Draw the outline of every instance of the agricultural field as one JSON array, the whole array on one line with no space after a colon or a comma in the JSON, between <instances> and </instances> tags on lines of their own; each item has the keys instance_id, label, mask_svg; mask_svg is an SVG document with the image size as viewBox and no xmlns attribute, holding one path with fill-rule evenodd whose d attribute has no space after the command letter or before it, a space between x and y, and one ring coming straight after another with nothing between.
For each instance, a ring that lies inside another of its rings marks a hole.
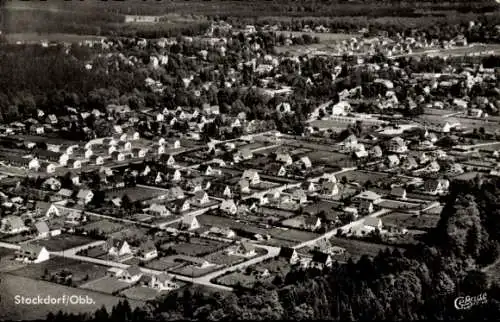
<instances>
[{"instance_id":1,"label":"agricultural field","mask_svg":"<svg viewBox=\"0 0 500 322\"><path fill-rule=\"evenodd\" d=\"M252 274L247 274L243 272L240 272L236 271L220 277L216 279L216 283L222 285L233 287L237 285L240 285L245 288L252 288L255 284L257 281L257 276L256 276Z\"/></svg>"},{"instance_id":2,"label":"agricultural field","mask_svg":"<svg viewBox=\"0 0 500 322\"><path fill-rule=\"evenodd\" d=\"M49 42L56 42L77 43L85 41L99 41L105 38L103 37L86 35L82 35L61 33L45 33L41 34L37 33L10 33L5 36L9 43L15 43L19 42L32 43L45 41Z\"/></svg>"},{"instance_id":3,"label":"agricultural field","mask_svg":"<svg viewBox=\"0 0 500 322\"><path fill-rule=\"evenodd\" d=\"M0 320L31 320L46 319L48 313L61 310L70 313L92 313L103 306L109 311L122 299L117 297L112 296L87 290L78 289L52 283L9 274L1 274L0 278L2 282L2 301L0 301ZM16 295L31 297L38 294L44 296L60 297L66 295L87 296L93 300L95 304L88 304L82 305L78 304L66 306L62 304L48 305L26 305L16 304L15 299ZM144 306L144 301L129 300L132 309Z\"/></svg>"},{"instance_id":4,"label":"agricultural field","mask_svg":"<svg viewBox=\"0 0 500 322\"><path fill-rule=\"evenodd\" d=\"M160 189L143 187L144 186L137 186L133 187L129 187L117 190L110 191L106 193L106 198L110 199L117 198L123 198L126 194L130 198L131 202L141 201L156 198L160 196L165 194L165 191Z\"/></svg>"},{"instance_id":5,"label":"agricultural field","mask_svg":"<svg viewBox=\"0 0 500 322\"><path fill-rule=\"evenodd\" d=\"M16 244L27 241L33 238L34 237L28 234L26 235L21 234L9 235L5 234L4 236L3 234L1 241L4 242L14 244Z\"/></svg>"},{"instance_id":6,"label":"agricultural field","mask_svg":"<svg viewBox=\"0 0 500 322\"><path fill-rule=\"evenodd\" d=\"M51 237L48 239L38 240L33 243L46 247L50 251L60 251L70 249L79 246L85 245L95 241L95 240L88 237L77 235L62 234L57 236Z\"/></svg>"},{"instance_id":7,"label":"agricultural field","mask_svg":"<svg viewBox=\"0 0 500 322\"><path fill-rule=\"evenodd\" d=\"M396 226L402 228L420 230L428 230L434 228L437 224L440 218L438 215L417 215L404 213L394 212L381 217L383 224L386 224Z\"/></svg>"},{"instance_id":8,"label":"agricultural field","mask_svg":"<svg viewBox=\"0 0 500 322\"><path fill-rule=\"evenodd\" d=\"M43 263L26 265L25 267L11 272L12 274L38 280L42 279L46 272L50 275L45 278L49 279L51 274L58 273L65 270L72 274L72 282L76 287L90 280L93 280L105 276L107 269L106 267L94 264L61 257L54 257Z\"/></svg>"},{"instance_id":9,"label":"agricultural field","mask_svg":"<svg viewBox=\"0 0 500 322\"><path fill-rule=\"evenodd\" d=\"M286 36L297 37L303 36L304 35L308 35L314 38L314 37L318 37L321 43L326 42L336 42L358 37L361 35L357 34L339 33L319 32L304 32L300 31L296 32L292 31L278 31L277 33L278 35L282 34Z\"/></svg>"},{"instance_id":10,"label":"agricultural field","mask_svg":"<svg viewBox=\"0 0 500 322\"><path fill-rule=\"evenodd\" d=\"M378 203L377 202L377 206L388 209L402 209L406 210L411 209L418 209L420 205L421 204L415 203L405 202L393 200L384 199Z\"/></svg>"},{"instance_id":11,"label":"agricultural field","mask_svg":"<svg viewBox=\"0 0 500 322\"><path fill-rule=\"evenodd\" d=\"M319 165L321 164L331 166L347 167L352 165L352 162L348 156L344 154L335 152L321 151L315 151L307 154L313 165Z\"/></svg>"},{"instance_id":12,"label":"agricultural field","mask_svg":"<svg viewBox=\"0 0 500 322\"><path fill-rule=\"evenodd\" d=\"M18 261L14 260L15 254L15 250L4 248L0 248L0 272L7 272L19 269L25 266L26 265Z\"/></svg>"},{"instance_id":13,"label":"agricultural field","mask_svg":"<svg viewBox=\"0 0 500 322\"><path fill-rule=\"evenodd\" d=\"M91 281L79 287L83 289L87 289L108 294L112 294L128 288L131 284L117 279L113 277L106 276L99 279Z\"/></svg>"}]
</instances>

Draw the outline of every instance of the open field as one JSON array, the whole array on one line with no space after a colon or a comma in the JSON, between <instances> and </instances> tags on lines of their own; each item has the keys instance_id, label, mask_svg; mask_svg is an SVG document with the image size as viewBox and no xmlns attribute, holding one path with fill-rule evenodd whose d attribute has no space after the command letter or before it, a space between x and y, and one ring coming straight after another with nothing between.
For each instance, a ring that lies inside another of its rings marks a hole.
<instances>
[{"instance_id":1,"label":"open field","mask_svg":"<svg viewBox=\"0 0 500 322\"><path fill-rule=\"evenodd\" d=\"M42 277L45 273L46 270L49 275L66 270L72 274L72 283L77 286L90 280L96 279L105 276L107 268L103 266L61 257L53 257L47 261L37 264L31 264L17 270L11 272L12 274L33 279L42 279Z\"/></svg>"},{"instance_id":2,"label":"open field","mask_svg":"<svg viewBox=\"0 0 500 322\"><path fill-rule=\"evenodd\" d=\"M394 212L381 217L383 224L387 224L396 226L402 228L421 230L428 230L435 227L440 219L439 215L419 215L421 216L411 214Z\"/></svg>"},{"instance_id":3,"label":"open field","mask_svg":"<svg viewBox=\"0 0 500 322\"><path fill-rule=\"evenodd\" d=\"M443 49L439 49L431 51L423 52L415 52L407 56L418 56L426 54L433 57L463 56L475 56L498 55L500 52L500 44L474 44L471 46L457 48Z\"/></svg>"},{"instance_id":4,"label":"open field","mask_svg":"<svg viewBox=\"0 0 500 322\"><path fill-rule=\"evenodd\" d=\"M46 41L49 42L58 42L77 43L82 42L87 40L94 41L98 41L105 38L104 37L85 35L70 34L58 33L46 33L42 34L34 33L13 33L9 34L6 34L6 38L9 43L15 43L19 41L22 42L29 43Z\"/></svg>"},{"instance_id":5,"label":"open field","mask_svg":"<svg viewBox=\"0 0 500 322\"><path fill-rule=\"evenodd\" d=\"M186 276L193 277L200 277L207 274L215 271L221 268L221 265L215 265L203 268L193 265L186 265L170 270L173 273Z\"/></svg>"},{"instance_id":6,"label":"open field","mask_svg":"<svg viewBox=\"0 0 500 322\"><path fill-rule=\"evenodd\" d=\"M233 287L237 285L240 285L245 288L252 288L257 281L257 277L255 275L251 274L244 274L246 273L236 271L218 278L216 279L216 283L219 284L231 287Z\"/></svg>"},{"instance_id":7,"label":"open field","mask_svg":"<svg viewBox=\"0 0 500 322\"><path fill-rule=\"evenodd\" d=\"M339 33L321 32L317 32L287 31L278 31L277 34L279 35L281 34L286 36L291 35L291 37L299 37L304 35L308 35L312 37L318 37L321 43L322 42L334 42L339 41L348 40L354 37L358 37L361 35L357 34Z\"/></svg>"},{"instance_id":8,"label":"open field","mask_svg":"<svg viewBox=\"0 0 500 322\"><path fill-rule=\"evenodd\" d=\"M49 239L38 240L33 243L46 247L50 251L60 251L72 248L90 243L96 241L88 237L77 235L60 234L61 235L48 238Z\"/></svg>"},{"instance_id":9,"label":"open field","mask_svg":"<svg viewBox=\"0 0 500 322\"><path fill-rule=\"evenodd\" d=\"M91 291L64 286L43 281L29 279L29 278L7 274L1 274L0 278L2 281L2 301L0 301L0 320L26 320L45 319L48 313L60 311L71 313L91 313L105 305L109 312L113 306L117 304L120 298ZM61 304L47 305L43 304L39 305L28 305L16 304L15 299L16 295L27 297L31 297L39 295L44 296L60 297L64 295L69 296L73 295L87 297L88 295L95 303L82 305L78 304L66 305ZM144 301L129 300L132 309L144 306Z\"/></svg>"},{"instance_id":10,"label":"open field","mask_svg":"<svg viewBox=\"0 0 500 322\"><path fill-rule=\"evenodd\" d=\"M112 199L117 197L121 198L126 195L129 197L132 202L140 201L150 199L152 199L165 194L163 190L152 188L141 187L135 186L137 187L128 187L123 189L115 190L106 193L106 198Z\"/></svg>"},{"instance_id":11,"label":"open field","mask_svg":"<svg viewBox=\"0 0 500 322\"><path fill-rule=\"evenodd\" d=\"M112 277L107 276L102 278L89 282L81 286L81 288L91 290L108 294L112 294L128 288L131 284L117 279Z\"/></svg>"}]
</instances>

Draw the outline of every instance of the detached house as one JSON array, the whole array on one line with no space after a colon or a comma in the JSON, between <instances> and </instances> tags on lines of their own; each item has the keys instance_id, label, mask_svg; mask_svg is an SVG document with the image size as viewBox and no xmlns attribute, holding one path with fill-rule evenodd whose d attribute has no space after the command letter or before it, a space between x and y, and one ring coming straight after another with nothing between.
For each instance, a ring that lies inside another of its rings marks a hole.
<instances>
[{"instance_id":1,"label":"detached house","mask_svg":"<svg viewBox=\"0 0 500 322\"><path fill-rule=\"evenodd\" d=\"M182 213L187 211L190 210L190 202L187 200L183 199L179 199L172 202L172 206L171 210L176 213Z\"/></svg>"},{"instance_id":2,"label":"detached house","mask_svg":"<svg viewBox=\"0 0 500 322\"><path fill-rule=\"evenodd\" d=\"M141 244L138 250L137 255L141 260L148 261L157 257L158 257L158 253L155 244L150 240L149 240L142 244Z\"/></svg>"},{"instance_id":3,"label":"detached house","mask_svg":"<svg viewBox=\"0 0 500 322\"><path fill-rule=\"evenodd\" d=\"M294 248L286 247L281 247L280 252L278 256L278 258L284 259L285 260L292 265L298 263L299 259L300 259L298 254L296 250Z\"/></svg>"},{"instance_id":4,"label":"detached house","mask_svg":"<svg viewBox=\"0 0 500 322\"><path fill-rule=\"evenodd\" d=\"M183 216L182 220L181 225L182 228L188 230L195 230L200 228L200 225L195 215L189 214L184 216Z\"/></svg>"},{"instance_id":5,"label":"detached house","mask_svg":"<svg viewBox=\"0 0 500 322\"><path fill-rule=\"evenodd\" d=\"M238 209L234 201L235 200L229 199L225 199L227 200L223 200L220 206L220 208L222 211L232 215L236 214Z\"/></svg>"},{"instance_id":6,"label":"detached house","mask_svg":"<svg viewBox=\"0 0 500 322\"><path fill-rule=\"evenodd\" d=\"M229 248L227 252L228 254L229 255L245 257L252 257L256 255L256 251L254 246L251 244L244 241L234 247Z\"/></svg>"},{"instance_id":7,"label":"detached house","mask_svg":"<svg viewBox=\"0 0 500 322\"><path fill-rule=\"evenodd\" d=\"M59 209L53 204L48 203L39 201L35 205L35 215L36 217L40 217L49 218L55 216L59 217L60 215Z\"/></svg>"},{"instance_id":8,"label":"detached house","mask_svg":"<svg viewBox=\"0 0 500 322\"><path fill-rule=\"evenodd\" d=\"M443 194L447 192L449 187L449 181L445 179L437 179L439 180L433 179L431 179L424 182L424 191L430 194L435 195Z\"/></svg>"},{"instance_id":9,"label":"detached house","mask_svg":"<svg viewBox=\"0 0 500 322\"><path fill-rule=\"evenodd\" d=\"M50 256L46 248L38 245L32 244L22 244L20 248L16 254L16 259L28 263L40 263L49 260Z\"/></svg>"},{"instance_id":10,"label":"detached house","mask_svg":"<svg viewBox=\"0 0 500 322\"><path fill-rule=\"evenodd\" d=\"M201 190L198 191L196 191L194 197L192 198L193 202L199 205L204 205L211 202L210 201L208 194L205 191Z\"/></svg>"},{"instance_id":11,"label":"detached house","mask_svg":"<svg viewBox=\"0 0 500 322\"><path fill-rule=\"evenodd\" d=\"M242 179L247 179L251 186L252 185L256 185L260 183L260 177L257 171L257 170L252 169L248 169L244 171L242 175Z\"/></svg>"},{"instance_id":12,"label":"detached house","mask_svg":"<svg viewBox=\"0 0 500 322\"><path fill-rule=\"evenodd\" d=\"M322 252L315 252L310 263L310 267L319 269L323 269L326 267L331 267L333 261L330 255Z\"/></svg>"},{"instance_id":13,"label":"detached house","mask_svg":"<svg viewBox=\"0 0 500 322\"><path fill-rule=\"evenodd\" d=\"M129 244L125 241L124 241L119 240L111 238L113 239L108 239L104 245L103 248L110 256L117 257L122 257L130 255L132 255L132 252Z\"/></svg>"},{"instance_id":14,"label":"detached house","mask_svg":"<svg viewBox=\"0 0 500 322\"><path fill-rule=\"evenodd\" d=\"M293 162L293 160L289 153L277 153L276 157L276 161L279 162L283 163L287 165L291 165Z\"/></svg>"},{"instance_id":15,"label":"detached house","mask_svg":"<svg viewBox=\"0 0 500 322\"><path fill-rule=\"evenodd\" d=\"M92 200L94 195L92 191L87 189L80 189L76 197L78 201L79 204L83 204L84 205L90 203Z\"/></svg>"},{"instance_id":16,"label":"detached house","mask_svg":"<svg viewBox=\"0 0 500 322\"><path fill-rule=\"evenodd\" d=\"M179 285L175 283L173 276L166 273L160 273L162 274L143 276L141 280L145 286L161 291L165 291L174 290L179 288Z\"/></svg>"},{"instance_id":17,"label":"detached house","mask_svg":"<svg viewBox=\"0 0 500 322\"><path fill-rule=\"evenodd\" d=\"M11 215L5 217L1 219L0 224L0 230L5 233L8 234L17 234L22 232L28 230L28 229L25 225L23 220L18 216Z\"/></svg>"},{"instance_id":18,"label":"detached house","mask_svg":"<svg viewBox=\"0 0 500 322\"><path fill-rule=\"evenodd\" d=\"M121 272L115 276L119 278L119 279L128 283L135 283L139 281L143 274L139 267L134 265L133 266L129 266L128 268L121 270Z\"/></svg>"},{"instance_id":19,"label":"detached house","mask_svg":"<svg viewBox=\"0 0 500 322\"><path fill-rule=\"evenodd\" d=\"M148 214L159 217L164 217L172 215L165 205L163 205L154 203L150 205L150 207L146 210Z\"/></svg>"},{"instance_id":20,"label":"detached house","mask_svg":"<svg viewBox=\"0 0 500 322\"><path fill-rule=\"evenodd\" d=\"M408 151L406 144L402 138L400 137L395 137L390 140L388 144L388 151L394 153L404 153Z\"/></svg>"},{"instance_id":21,"label":"detached house","mask_svg":"<svg viewBox=\"0 0 500 322\"><path fill-rule=\"evenodd\" d=\"M393 197L400 199L406 199L406 189L405 189L402 187L396 186L391 189L391 191L390 195Z\"/></svg>"}]
</instances>

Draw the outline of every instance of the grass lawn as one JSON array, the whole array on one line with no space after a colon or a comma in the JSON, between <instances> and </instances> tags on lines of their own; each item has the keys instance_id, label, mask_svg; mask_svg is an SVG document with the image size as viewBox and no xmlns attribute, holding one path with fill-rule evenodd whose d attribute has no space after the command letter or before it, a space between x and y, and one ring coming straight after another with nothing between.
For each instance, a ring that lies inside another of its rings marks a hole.
<instances>
[{"instance_id":1,"label":"grass lawn","mask_svg":"<svg viewBox=\"0 0 500 322\"><path fill-rule=\"evenodd\" d=\"M1 274L0 278L2 281L2 301L0 301L0 320L25 320L46 319L47 313L61 311L69 313L92 313L104 305L110 311L114 305L116 305L121 298L85 290L65 286L19 276L8 274ZM90 297L96 303L81 305L77 304L65 305L61 304L49 305L23 305L15 303L15 295L31 297L36 295L58 297L64 295L69 296L73 295ZM144 301L129 300L132 309L144 306Z\"/></svg>"},{"instance_id":2,"label":"grass lawn","mask_svg":"<svg viewBox=\"0 0 500 322\"><path fill-rule=\"evenodd\" d=\"M102 278L92 281L80 286L80 288L87 289L108 294L113 294L111 293L117 292L129 287L131 284L117 279L112 277L107 276Z\"/></svg>"},{"instance_id":3,"label":"grass lawn","mask_svg":"<svg viewBox=\"0 0 500 322\"><path fill-rule=\"evenodd\" d=\"M145 263L145 267L147 268L156 270L161 271L165 271L179 267L184 265L186 264L182 263L175 262L166 258L159 258L147 262Z\"/></svg>"},{"instance_id":4,"label":"grass lawn","mask_svg":"<svg viewBox=\"0 0 500 322\"><path fill-rule=\"evenodd\" d=\"M362 185L368 181L370 181L374 183L388 178L388 174L376 172L371 172L354 170L354 171L343 172L343 173L336 175L337 179L337 180L341 181L343 177L346 177L347 181L350 182L354 182L358 183Z\"/></svg>"},{"instance_id":5,"label":"grass lawn","mask_svg":"<svg viewBox=\"0 0 500 322\"><path fill-rule=\"evenodd\" d=\"M372 257L376 256L380 250L384 250L388 248L392 250L394 247L367 242L363 241L347 239L342 238L332 237L330 240L332 246L336 246L344 248L350 255L354 260L358 259L364 254L368 255Z\"/></svg>"},{"instance_id":6,"label":"grass lawn","mask_svg":"<svg viewBox=\"0 0 500 322\"><path fill-rule=\"evenodd\" d=\"M223 276L216 279L216 283L219 284L227 286L232 287L236 286L238 283L243 287L248 288L252 288L257 281L257 280L256 276L252 275L248 275L244 273L240 272L233 272L231 273Z\"/></svg>"},{"instance_id":7,"label":"grass lawn","mask_svg":"<svg viewBox=\"0 0 500 322\"><path fill-rule=\"evenodd\" d=\"M62 235L52 237L45 239L37 241L34 243L45 247L50 251L60 251L73 248L79 246L87 244L95 241L95 240L85 236L65 234L60 234Z\"/></svg>"},{"instance_id":8,"label":"grass lawn","mask_svg":"<svg viewBox=\"0 0 500 322\"><path fill-rule=\"evenodd\" d=\"M7 272L19 269L27 265L18 261L14 260L15 254L15 250L4 248L0 248L0 272Z\"/></svg>"},{"instance_id":9,"label":"grass lawn","mask_svg":"<svg viewBox=\"0 0 500 322\"><path fill-rule=\"evenodd\" d=\"M64 269L72 273L72 280L75 286L78 286L85 283L89 280L93 280L105 276L108 267L106 267L94 264L61 257L54 257L45 262L34 264L30 264L20 269L11 272L12 274L27 277L33 279L42 279L46 269L49 274L60 272Z\"/></svg>"},{"instance_id":10,"label":"grass lawn","mask_svg":"<svg viewBox=\"0 0 500 322\"><path fill-rule=\"evenodd\" d=\"M435 227L439 221L440 217L435 215L422 215L418 216L413 214L394 212L381 217L383 224L388 224L396 226L403 228L421 230L428 230Z\"/></svg>"},{"instance_id":11,"label":"grass lawn","mask_svg":"<svg viewBox=\"0 0 500 322\"><path fill-rule=\"evenodd\" d=\"M135 186L137 187L129 187L117 190L110 191L106 193L106 198L117 198L115 197L121 198L127 194L132 202L146 200L155 198L165 194L165 191L156 188L150 187L152 188L141 187Z\"/></svg>"},{"instance_id":12,"label":"grass lawn","mask_svg":"<svg viewBox=\"0 0 500 322\"><path fill-rule=\"evenodd\" d=\"M192 238L190 242L172 243L167 243L164 247L162 244L161 248L168 248L170 246L177 251L177 253L195 257L209 254L215 252L228 246L227 243L211 240L203 239L198 239Z\"/></svg>"},{"instance_id":13,"label":"grass lawn","mask_svg":"<svg viewBox=\"0 0 500 322\"><path fill-rule=\"evenodd\" d=\"M207 274L217 270L221 268L221 265L215 265L204 268L199 268L198 266L192 265L185 265L178 268L171 270L169 270L173 273L186 276L193 277L200 277Z\"/></svg>"},{"instance_id":14,"label":"grass lawn","mask_svg":"<svg viewBox=\"0 0 500 322\"><path fill-rule=\"evenodd\" d=\"M105 219L104 220L100 220L89 223L82 227L84 231L88 232L93 230L97 230L105 234L109 234L120 231L126 228L124 224L116 222L117 221L112 221Z\"/></svg>"},{"instance_id":15,"label":"grass lawn","mask_svg":"<svg viewBox=\"0 0 500 322\"><path fill-rule=\"evenodd\" d=\"M166 291L161 292L158 290L147 287L141 286L134 286L136 287L129 288L121 292L120 294L130 299L141 300L147 301L148 300L152 300L163 293L164 294L169 293Z\"/></svg>"},{"instance_id":16,"label":"grass lawn","mask_svg":"<svg viewBox=\"0 0 500 322\"><path fill-rule=\"evenodd\" d=\"M5 235L5 237L0 240L7 243L10 243L15 244L29 240L33 238L34 237L30 235L26 235L24 236L21 234L16 234L14 235Z\"/></svg>"},{"instance_id":17,"label":"grass lawn","mask_svg":"<svg viewBox=\"0 0 500 322\"><path fill-rule=\"evenodd\" d=\"M213 253L204 257L208 262L213 263L219 265L232 265L237 264L246 260L245 258L237 256L232 255L228 255L225 251L218 251L220 252Z\"/></svg>"}]
</instances>

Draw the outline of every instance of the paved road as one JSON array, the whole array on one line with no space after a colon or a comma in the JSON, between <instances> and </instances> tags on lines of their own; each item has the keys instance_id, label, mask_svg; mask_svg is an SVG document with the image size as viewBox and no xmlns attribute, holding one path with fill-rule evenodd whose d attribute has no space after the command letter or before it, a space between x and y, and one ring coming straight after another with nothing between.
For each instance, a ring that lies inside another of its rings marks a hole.
<instances>
[{"instance_id":1,"label":"paved road","mask_svg":"<svg viewBox=\"0 0 500 322\"><path fill-rule=\"evenodd\" d=\"M257 257L235 265L228 267L222 269L208 274L201 277L195 279L197 284L201 284L209 286L217 285L209 281L224 274L230 272L238 270L266 260L278 256L281 248L270 246L254 244L254 246L258 248L262 248L267 250L267 254Z\"/></svg>"}]
</instances>

